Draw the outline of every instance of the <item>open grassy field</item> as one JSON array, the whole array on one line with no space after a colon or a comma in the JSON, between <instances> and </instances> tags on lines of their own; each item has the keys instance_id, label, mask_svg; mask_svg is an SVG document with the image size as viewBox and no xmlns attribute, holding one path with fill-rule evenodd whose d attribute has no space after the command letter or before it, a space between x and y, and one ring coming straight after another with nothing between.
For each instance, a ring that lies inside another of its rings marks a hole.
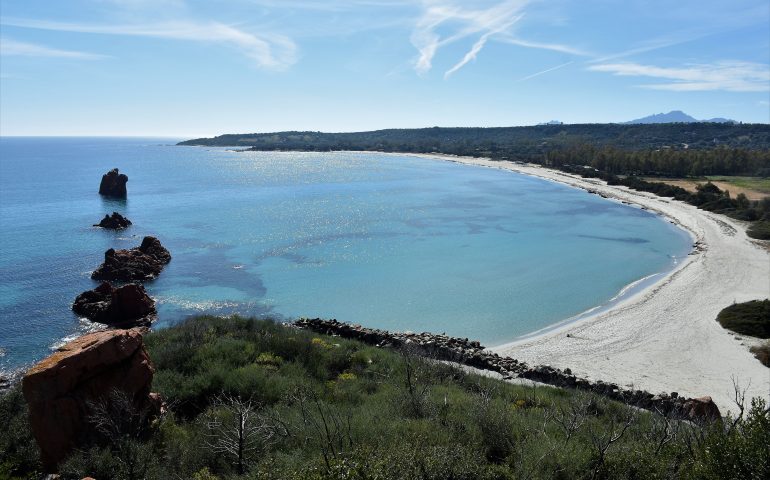
<instances>
[{"instance_id":1,"label":"open grassy field","mask_svg":"<svg viewBox=\"0 0 770 480\"><path fill-rule=\"evenodd\" d=\"M711 176L703 178L663 178L653 177L645 178L646 181L663 183L683 188L688 191L695 192L697 185L710 181L720 189L729 191L732 197L742 193L750 200L760 200L765 197L770 195L770 178L756 177L732 176Z\"/></svg>"}]
</instances>

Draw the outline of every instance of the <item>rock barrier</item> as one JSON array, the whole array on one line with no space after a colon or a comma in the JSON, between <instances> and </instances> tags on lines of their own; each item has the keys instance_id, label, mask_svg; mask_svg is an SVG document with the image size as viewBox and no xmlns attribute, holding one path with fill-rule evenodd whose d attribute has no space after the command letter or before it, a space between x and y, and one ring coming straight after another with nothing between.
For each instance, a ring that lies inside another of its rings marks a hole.
<instances>
[{"instance_id":1,"label":"rock barrier","mask_svg":"<svg viewBox=\"0 0 770 480\"><path fill-rule=\"evenodd\" d=\"M509 357L504 357L488 350L477 341L429 333L395 332L364 327L332 320L302 318L294 322L294 326L319 333L357 340L382 348L409 348L417 354L435 359L453 362L501 374L504 379L521 378L559 387L587 391L633 406L676 418L698 421L714 421L722 418L719 410L710 397L686 398L679 396L677 392L653 394L647 391L622 388L616 384L599 381L594 382L574 375L569 368L563 370L544 365L532 366Z\"/></svg>"}]
</instances>

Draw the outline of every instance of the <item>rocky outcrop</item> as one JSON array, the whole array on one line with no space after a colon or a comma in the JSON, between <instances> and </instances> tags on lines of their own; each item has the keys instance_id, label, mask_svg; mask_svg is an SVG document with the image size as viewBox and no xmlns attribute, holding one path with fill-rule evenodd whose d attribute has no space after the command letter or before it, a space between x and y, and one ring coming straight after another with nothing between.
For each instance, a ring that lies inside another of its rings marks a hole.
<instances>
[{"instance_id":1,"label":"rocky outcrop","mask_svg":"<svg viewBox=\"0 0 770 480\"><path fill-rule=\"evenodd\" d=\"M717 406L709 396L704 396L704 397L688 399L683 403L681 412L682 416L691 420L696 420L703 419L711 421L721 418L721 414Z\"/></svg>"},{"instance_id":2,"label":"rocky outcrop","mask_svg":"<svg viewBox=\"0 0 770 480\"><path fill-rule=\"evenodd\" d=\"M28 405L31 428L41 452L41 457L46 471L53 472L58 464L75 448L84 447L99 441L101 433L94 425L96 406L102 405L101 412L123 409L131 409L124 415L135 415L139 411L147 421L160 412L159 397L150 393L154 369L144 347L141 333L136 330L109 330L88 334L68 343L27 371L22 381L22 390ZM125 403L110 405L111 400L118 397L116 392L120 392L120 398L125 399Z\"/></svg>"},{"instance_id":3,"label":"rocky outcrop","mask_svg":"<svg viewBox=\"0 0 770 480\"><path fill-rule=\"evenodd\" d=\"M357 340L380 347L393 348L407 348L417 354L440 360L449 361L499 373L506 379L523 378L559 387L589 391L637 407L680 418L696 421L714 421L722 417L718 409L709 396L695 399L680 397L677 392L654 394L641 390L625 389L615 384L601 381L593 382L574 375L570 369L562 370L543 365L533 367L509 357L503 357L487 350L477 341L427 333L392 332L339 322L335 320L317 319L300 319L294 322L294 326L324 334Z\"/></svg>"},{"instance_id":4,"label":"rocky outcrop","mask_svg":"<svg viewBox=\"0 0 770 480\"><path fill-rule=\"evenodd\" d=\"M126 282L150 280L158 276L166 264L171 260L171 256L167 249L163 247L156 237L146 236L139 247L126 250L120 250L110 249L105 252L105 261L92 273L91 278L97 280L119 281Z\"/></svg>"},{"instance_id":5,"label":"rocky outcrop","mask_svg":"<svg viewBox=\"0 0 770 480\"><path fill-rule=\"evenodd\" d=\"M127 175L118 173L120 169L116 168L103 175L99 189L99 194L110 197L125 198L127 194L126 184L128 180Z\"/></svg>"},{"instance_id":6,"label":"rocky outcrop","mask_svg":"<svg viewBox=\"0 0 770 480\"><path fill-rule=\"evenodd\" d=\"M114 229L114 230L127 228L128 226L132 225L132 222L117 212L113 212L112 215L107 215L97 224L92 225L107 229Z\"/></svg>"},{"instance_id":7,"label":"rocky outcrop","mask_svg":"<svg viewBox=\"0 0 770 480\"><path fill-rule=\"evenodd\" d=\"M72 309L75 313L92 321L120 328L143 327L149 327L156 318L157 314L154 300L148 296L143 286L138 284L129 284L115 288L108 282L104 282L95 289L84 292L77 296L73 304Z\"/></svg>"}]
</instances>

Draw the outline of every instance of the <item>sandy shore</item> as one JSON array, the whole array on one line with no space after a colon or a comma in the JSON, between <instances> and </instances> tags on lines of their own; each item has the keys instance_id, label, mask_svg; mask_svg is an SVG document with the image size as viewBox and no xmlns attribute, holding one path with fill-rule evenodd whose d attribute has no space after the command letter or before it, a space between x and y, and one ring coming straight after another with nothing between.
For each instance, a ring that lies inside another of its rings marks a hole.
<instances>
[{"instance_id":1,"label":"sandy shore","mask_svg":"<svg viewBox=\"0 0 770 480\"><path fill-rule=\"evenodd\" d=\"M524 340L493 348L499 353L533 364L545 364L560 368L570 368L575 374L594 380L601 380L654 392L673 392L692 397L710 395L724 413L734 409L733 379L752 396L770 397L770 370L753 357L741 339L722 328L715 320L720 310L731 303L770 297L770 254L746 236L744 225L727 217L700 210L688 204L617 186L609 186L597 179L587 179L536 166L474 158L439 155L418 155L424 157L513 171L600 193L610 198L638 205L660 214L690 232L700 247L666 277L605 311Z\"/></svg>"}]
</instances>

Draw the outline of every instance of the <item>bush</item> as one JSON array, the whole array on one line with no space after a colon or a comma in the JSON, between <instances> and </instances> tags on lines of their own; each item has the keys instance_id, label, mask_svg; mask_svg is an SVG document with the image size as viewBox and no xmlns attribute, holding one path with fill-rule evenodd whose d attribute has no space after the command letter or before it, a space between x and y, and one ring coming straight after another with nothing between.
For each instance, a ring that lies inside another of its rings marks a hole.
<instances>
[{"instance_id":1,"label":"bush","mask_svg":"<svg viewBox=\"0 0 770 480\"><path fill-rule=\"evenodd\" d=\"M766 220L754 222L747 230L747 235L753 238L763 240L770 240L770 221Z\"/></svg>"},{"instance_id":2,"label":"bush","mask_svg":"<svg viewBox=\"0 0 770 480\"><path fill-rule=\"evenodd\" d=\"M766 299L734 304L722 310L718 315L717 320L723 327L738 333L765 339L770 338L770 299Z\"/></svg>"},{"instance_id":3,"label":"bush","mask_svg":"<svg viewBox=\"0 0 770 480\"><path fill-rule=\"evenodd\" d=\"M42 468L36 443L32 436L28 418L28 410L20 388L16 386L0 396L0 447L0 478L23 478L39 476Z\"/></svg>"}]
</instances>

